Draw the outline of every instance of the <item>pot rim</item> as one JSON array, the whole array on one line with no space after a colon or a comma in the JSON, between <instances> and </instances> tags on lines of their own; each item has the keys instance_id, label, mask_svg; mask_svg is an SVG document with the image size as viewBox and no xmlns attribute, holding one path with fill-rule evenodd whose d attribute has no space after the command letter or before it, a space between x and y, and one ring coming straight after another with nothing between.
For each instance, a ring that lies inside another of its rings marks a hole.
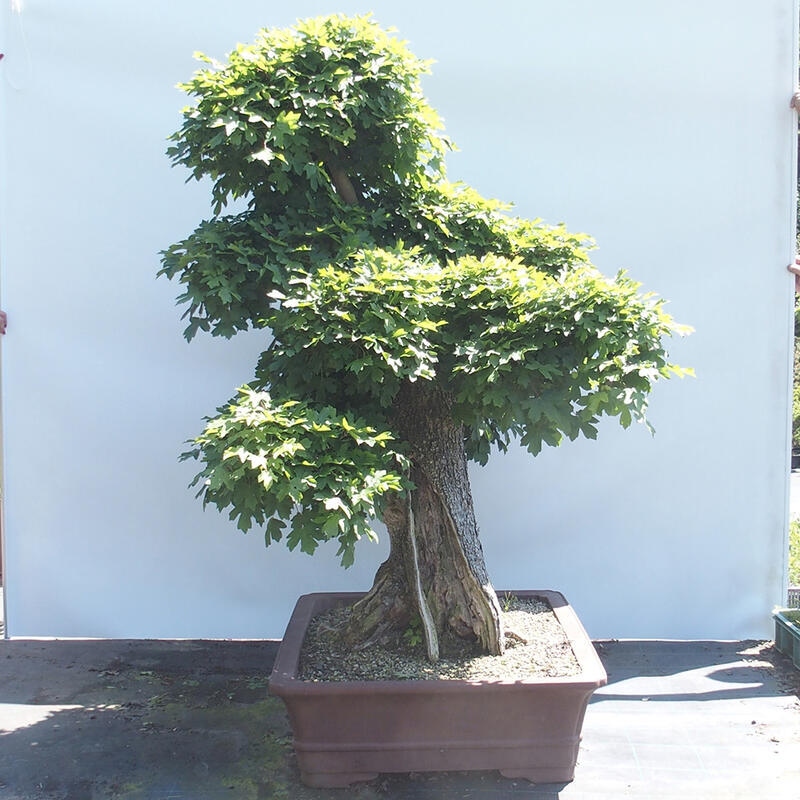
<instances>
[{"instance_id":1,"label":"pot rim","mask_svg":"<svg viewBox=\"0 0 800 800\"><path fill-rule=\"evenodd\" d=\"M540 598L548 602L568 639L581 669L579 674L571 676L534 678L514 681L508 680L482 681L459 679L447 679L351 681L303 681L298 676L300 651L308 624L315 615L330 605L331 600L342 603L353 602L363 596L365 592L317 592L300 596L289 622L276 659L270 681L270 692L278 697L296 694L361 694L367 688L377 694L417 694L423 691L448 692L457 693L478 685L486 691L525 691L535 685L547 685L557 690L559 686L572 691L579 687L592 690L607 684L607 675L590 639L574 611L561 593L553 590L520 590L506 592L522 599Z\"/></svg>"}]
</instances>

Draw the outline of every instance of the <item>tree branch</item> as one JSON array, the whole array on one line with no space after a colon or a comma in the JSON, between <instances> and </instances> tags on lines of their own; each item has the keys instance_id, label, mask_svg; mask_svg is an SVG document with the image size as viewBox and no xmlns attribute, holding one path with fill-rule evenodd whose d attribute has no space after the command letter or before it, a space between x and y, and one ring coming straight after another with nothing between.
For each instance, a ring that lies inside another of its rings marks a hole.
<instances>
[{"instance_id":1,"label":"tree branch","mask_svg":"<svg viewBox=\"0 0 800 800\"><path fill-rule=\"evenodd\" d=\"M336 191L345 203L349 205L356 205L359 201L359 195L350 178L347 174L342 166L331 159L327 159L324 163Z\"/></svg>"}]
</instances>

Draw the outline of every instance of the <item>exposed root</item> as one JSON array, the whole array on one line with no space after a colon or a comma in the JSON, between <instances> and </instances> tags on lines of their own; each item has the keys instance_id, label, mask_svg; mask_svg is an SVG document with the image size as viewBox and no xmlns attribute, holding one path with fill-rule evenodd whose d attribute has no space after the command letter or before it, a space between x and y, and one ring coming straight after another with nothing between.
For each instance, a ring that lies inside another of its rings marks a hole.
<instances>
[{"instance_id":1,"label":"exposed root","mask_svg":"<svg viewBox=\"0 0 800 800\"><path fill-rule=\"evenodd\" d=\"M528 640L515 632L507 629L503 632L506 638L521 644L526 645L529 643Z\"/></svg>"}]
</instances>

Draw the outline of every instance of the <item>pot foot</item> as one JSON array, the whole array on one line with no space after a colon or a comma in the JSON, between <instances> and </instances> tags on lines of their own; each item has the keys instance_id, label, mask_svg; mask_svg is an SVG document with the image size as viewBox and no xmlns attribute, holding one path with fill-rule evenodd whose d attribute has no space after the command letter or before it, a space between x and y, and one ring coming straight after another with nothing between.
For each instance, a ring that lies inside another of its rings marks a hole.
<instances>
[{"instance_id":1,"label":"pot foot","mask_svg":"<svg viewBox=\"0 0 800 800\"><path fill-rule=\"evenodd\" d=\"M341 788L349 786L354 783L370 781L378 777L378 772L367 772L363 773L357 772L330 773L326 772L305 772L301 771L300 778L303 784L312 788Z\"/></svg>"},{"instance_id":2,"label":"pot foot","mask_svg":"<svg viewBox=\"0 0 800 800\"><path fill-rule=\"evenodd\" d=\"M499 770L502 776L509 779L523 779L528 781L533 784L547 784L551 783L560 784L565 784L571 782L574 778L574 770L556 770L545 768L532 768L530 769L521 769Z\"/></svg>"}]
</instances>

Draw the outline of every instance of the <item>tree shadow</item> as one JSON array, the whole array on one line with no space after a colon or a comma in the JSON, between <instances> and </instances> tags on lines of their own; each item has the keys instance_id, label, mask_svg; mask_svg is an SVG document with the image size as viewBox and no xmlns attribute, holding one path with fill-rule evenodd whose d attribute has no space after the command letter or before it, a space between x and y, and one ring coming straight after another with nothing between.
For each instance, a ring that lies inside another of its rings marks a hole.
<instances>
[{"instance_id":1,"label":"tree shadow","mask_svg":"<svg viewBox=\"0 0 800 800\"><path fill-rule=\"evenodd\" d=\"M771 643L752 640L740 641L660 641L640 640L622 641L613 640L594 643L608 674L608 685L593 695L592 703L614 700L646 700L658 702L726 700L777 696L795 691L790 671L782 656L771 647ZM612 687L624 685L627 691L614 691Z\"/></svg>"},{"instance_id":2,"label":"tree shadow","mask_svg":"<svg viewBox=\"0 0 800 800\"><path fill-rule=\"evenodd\" d=\"M278 642L162 641L8 641L0 643L0 796L22 800L180 800L404 800L559 800L566 784L534 785L488 772L383 775L371 782L340 790L313 790L301 785L293 752L289 723L282 703L268 694L268 681ZM760 643L678 642L600 642L598 647L609 674L609 685L594 695L594 702L644 699L634 682L646 679L663 682L647 698L652 701L708 700L770 696L780 693L775 673ZM685 682L696 677L698 685Z\"/></svg>"},{"instance_id":3,"label":"tree shadow","mask_svg":"<svg viewBox=\"0 0 800 800\"><path fill-rule=\"evenodd\" d=\"M82 800L90 798L281 797L292 778L289 730L282 703L268 695L268 679L277 646L274 642L141 642L119 641L79 642L28 642L11 640L0 645L0 794L9 790L13 797Z\"/></svg>"},{"instance_id":4,"label":"tree shadow","mask_svg":"<svg viewBox=\"0 0 800 800\"><path fill-rule=\"evenodd\" d=\"M0 797L11 796L18 800L254 800L464 800L471 798L556 800L565 784L532 786L527 781L507 779L494 772L383 775L371 782L342 789L309 789L301 784L292 748L289 723L282 702L268 694L268 679L277 649L277 642L159 641L104 640L94 641L10 641L0 644Z\"/></svg>"}]
</instances>

